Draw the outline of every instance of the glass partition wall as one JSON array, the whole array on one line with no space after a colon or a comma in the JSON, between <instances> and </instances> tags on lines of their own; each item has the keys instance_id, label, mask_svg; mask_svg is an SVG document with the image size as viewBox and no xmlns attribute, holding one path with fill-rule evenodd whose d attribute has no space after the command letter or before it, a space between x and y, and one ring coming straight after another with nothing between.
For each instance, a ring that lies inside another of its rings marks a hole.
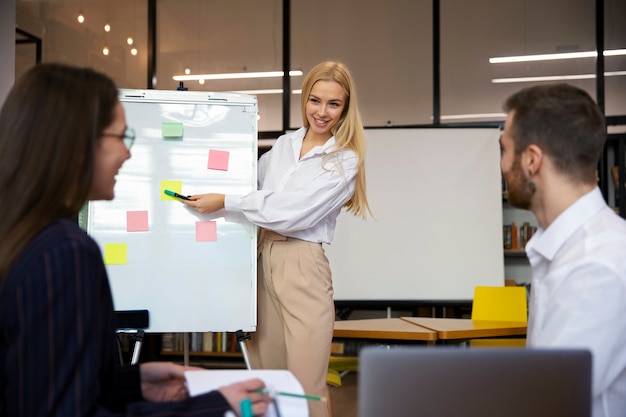
<instances>
[{"instance_id":1,"label":"glass partition wall","mask_svg":"<svg viewBox=\"0 0 626 417\"><path fill-rule=\"evenodd\" d=\"M16 1L16 23L18 28L42 40L42 62L62 62L76 65L89 66L109 74L119 86L127 88L145 88L147 68L147 4L145 0L60 0L56 1ZM34 64L31 49L18 47L16 51L16 79Z\"/></svg>"},{"instance_id":2,"label":"glass partition wall","mask_svg":"<svg viewBox=\"0 0 626 417\"><path fill-rule=\"evenodd\" d=\"M475 120L502 120L501 103L507 96L524 87L534 84L560 81L569 83L584 89L596 98L596 2L591 0L560 0L547 2L540 0L511 1L487 0L475 0L469 8L464 0L443 0L441 4L441 19L442 119L450 121ZM606 0L604 4L605 92L605 110L607 115L624 115L626 111L626 28L621 22L626 14L626 3L618 0Z\"/></svg>"},{"instance_id":3,"label":"glass partition wall","mask_svg":"<svg viewBox=\"0 0 626 417\"><path fill-rule=\"evenodd\" d=\"M218 74L267 73L282 71L282 46L283 42L282 23L282 2L274 0L235 1L177 0L157 0L157 69L159 89L176 89L180 83L172 77L187 76L192 79L183 80L184 87L194 91L240 91L257 96L259 108L259 131L279 131L282 127L281 97L282 77L266 75L260 78L216 79L209 78Z\"/></svg>"},{"instance_id":4,"label":"glass partition wall","mask_svg":"<svg viewBox=\"0 0 626 417\"><path fill-rule=\"evenodd\" d=\"M280 0L153 0L56 0L52 1L17 1L16 19L19 29L42 39L42 62L57 61L90 66L110 74L121 88L148 88L148 18L150 3L156 10L156 89L175 89L180 85L174 76L282 71L285 55L290 61L289 68L305 73L320 61L331 59L346 62L355 77L364 123L368 126L399 126L433 124L434 102L440 103L441 123L502 121L501 102L510 93L527 85L544 82L539 77L569 76L566 81L579 86L596 96L595 57L497 63L488 60L505 57L596 51L596 0L509 0L478 0L470 2L462 0L359 0L304 2ZM622 24L626 11L626 3L620 0L605 0L603 4L605 88L604 106L607 116L626 116L626 26ZM231 80L184 80L184 86L190 90L209 91L243 91L259 96L259 132L277 132L283 130L282 80L279 76ZM299 91L304 75L292 75L288 127L300 127ZM20 76L33 62L31 48L17 48L16 77ZM289 51L283 51L285 16L289 19ZM438 74L440 97L433 96L435 70ZM438 15L438 40L432 29L435 7ZM437 40L439 62L433 62L433 40ZM286 3L289 7L288 16L283 15Z\"/></svg>"}]
</instances>

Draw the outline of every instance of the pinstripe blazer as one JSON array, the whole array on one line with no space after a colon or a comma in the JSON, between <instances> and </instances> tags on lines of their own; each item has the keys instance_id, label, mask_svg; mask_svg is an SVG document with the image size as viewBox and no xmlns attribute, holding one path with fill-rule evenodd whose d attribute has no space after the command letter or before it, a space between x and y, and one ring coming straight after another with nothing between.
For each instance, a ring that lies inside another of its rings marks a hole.
<instances>
[{"instance_id":1,"label":"pinstripe blazer","mask_svg":"<svg viewBox=\"0 0 626 417\"><path fill-rule=\"evenodd\" d=\"M59 219L48 226L28 245L7 275L0 297L0 416L46 417L55 416L108 416L119 415L148 416L152 415L169 416L203 415L221 417L229 407L223 396L217 392L177 402L163 403L150 403L142 401L138 366L116 366L114 315L111 291L99 246L71 219Z\"/></svg>"}]
</instances>

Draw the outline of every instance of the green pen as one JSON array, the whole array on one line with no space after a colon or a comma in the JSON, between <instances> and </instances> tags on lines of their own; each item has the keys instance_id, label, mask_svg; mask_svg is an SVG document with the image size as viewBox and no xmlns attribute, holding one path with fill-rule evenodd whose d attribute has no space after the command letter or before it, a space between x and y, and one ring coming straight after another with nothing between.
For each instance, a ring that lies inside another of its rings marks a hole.
<instances>
[{"instance_id":1,"label":"green pen","mask_svg":"<svg viewBox=\"0 0 626 417\"><path fill-rule=\"evenodd\" d=\"M293 393L283 392L278 391L274 392L270 391L266 389L258 389L255 391L260 393L267 394L272 394L276 395L292 397L306 399L312 401L320 401L325 402L327 401L326 397L315 396L311 395Z\"/></svg>"},{"instance_id":2,"label":"green pen","mask_svg":"<svg viewBox=\"0 0 626 417\"><path fill-rule=\"evenodd\" d=\"M165 194L169 196L174 197L185 200L189 200L190 199L189 196L185 196L177 193L170 190L165 189L164 192Z\"/></svg>"},{"instance_id":3,"label":"green pen","mask_svg":"<svg viewBox=\"0 0 626 417\"><path fill-rule=\"evenodd\" d=\"M244 398L241 402L240 404L242 417L253 417L253 412L252 403L250 399L248 398Z\"/></svg>"}]
</instances>

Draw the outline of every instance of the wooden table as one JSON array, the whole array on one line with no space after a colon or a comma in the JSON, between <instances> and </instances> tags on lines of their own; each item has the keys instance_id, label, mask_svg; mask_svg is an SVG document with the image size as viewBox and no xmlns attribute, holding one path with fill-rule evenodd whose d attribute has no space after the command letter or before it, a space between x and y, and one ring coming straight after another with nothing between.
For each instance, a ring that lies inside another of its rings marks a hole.
<instances>
[{"instance_id":1,"label":"wooden table","mask_svg":"<svg viewBox=\"0 0 626 417\"><path fill-rule=\"evenodd\" d=\"M436 332L438 340L442 341L458 339L469 339L491 337L516 336L521 336L526 335L527 326L526 322L498 321L476 320L464 319L442 318L414 317L402 317L401 319L407 322Z\"/></svg>"},{"instance_id":2,"label":"wooden table","mask_svg":"<svg viewBox=\"0 0 626 417\"><path fill-rule=\"evenodd\" d=\"M403 340L407 341L412 340L418 341L435 342L437 339L437 331L420 326L399 318L383 318L379 319L345 320L335 322L333 336L339 338L379 339L390 340Z\"/></svg>"}]
</instances>

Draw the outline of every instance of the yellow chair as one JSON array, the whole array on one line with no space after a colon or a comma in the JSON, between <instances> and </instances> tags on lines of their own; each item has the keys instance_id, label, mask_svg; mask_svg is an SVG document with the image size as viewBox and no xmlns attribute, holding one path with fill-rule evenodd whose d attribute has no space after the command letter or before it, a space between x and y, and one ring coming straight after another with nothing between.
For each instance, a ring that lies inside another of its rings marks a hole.
<instances>
[{"instance_id":1,"label":"yellow chair","mask_svg":"<svg viewBox=\"0 0 626 417\"><path fill-rule=\"evenodd\" d=\"M496 287L480 286L476 286L473 297L471 320L490 320L527 322L527 295L525 287L511 286ZM474 339L470 341L470 347L525 347L526 338L498 338L496 339Z\"/></svg>"},{"instance_id":2,"label":"yellow chair","mask_svg":"<svg viewBox=\"0 0 626 417\"><path fill-rule=\"evenodd\" d=\"M341 386L341 378L346 372L358 370L358 357L354 356L331 356L329 360L329 364L327 376L327 384L336 387Z\"/></svg>"},{"instance_id":3,"label":"yellow chair","mask_svg":"<svg viewBox=\"0 0 626 417\"><path fill-rule=\"evenodd\" d=\"M327 385L335 387L338 387L342 385L340 372L334 369L330 368L328 369L327 378Z\"/></svg>"},{"instance_id":4,"label":"yellow chair","mask_svg":"<svg viewBox=\"0 0 626 417\"><path fill-rule=\"evenodd\" d=\"M329 364L327 376L327 395L329 416L333 417L331 399L331 393L329 387L339 387L343 384L341 378L346 372L358 370L358 357L354 356L331 356L329 360Z\"/></svg>"}]
</instances>

